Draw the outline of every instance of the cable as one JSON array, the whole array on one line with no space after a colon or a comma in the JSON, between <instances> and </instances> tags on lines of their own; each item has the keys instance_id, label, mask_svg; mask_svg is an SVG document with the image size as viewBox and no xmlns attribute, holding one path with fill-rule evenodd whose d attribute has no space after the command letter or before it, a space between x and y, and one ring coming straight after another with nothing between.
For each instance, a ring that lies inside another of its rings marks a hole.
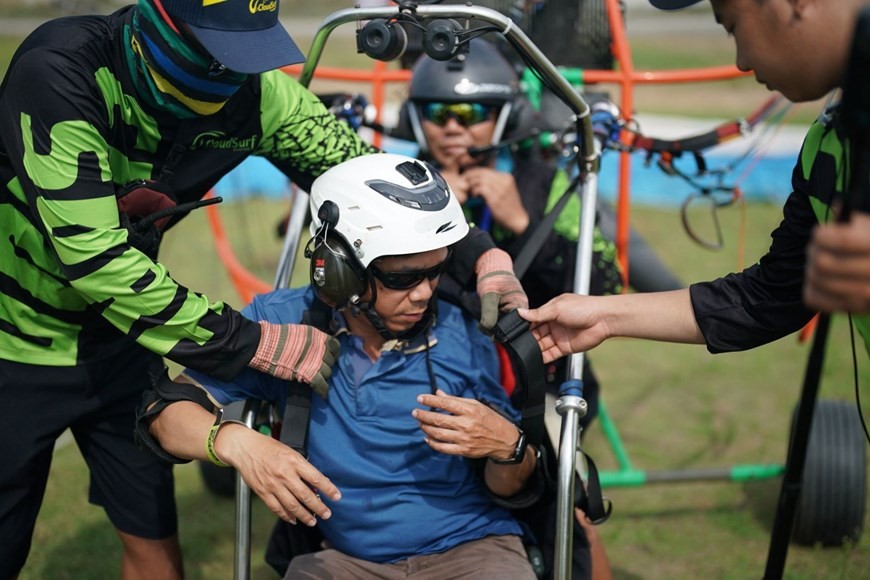
<instances>
[{"instance_id":1,"label":"cable","mask_svg":"<svg viewBox=\"0 0 870 580\"><path fill-rule=\"evenodd\" d=\"M870 445L870 432L868 432L866 421L863 414L860 398L858 367L855 339L853 322L851 313L848 313L848 319L850 334L852 360L853 364L853 376L856 406L858 414L865 436Z\"/></svg>"}]
</instances>

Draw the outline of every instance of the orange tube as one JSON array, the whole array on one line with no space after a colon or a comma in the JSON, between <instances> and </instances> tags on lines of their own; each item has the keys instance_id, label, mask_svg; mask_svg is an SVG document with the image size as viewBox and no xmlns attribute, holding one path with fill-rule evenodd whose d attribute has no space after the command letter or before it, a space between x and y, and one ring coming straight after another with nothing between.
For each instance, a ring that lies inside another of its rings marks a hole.
<instances>
[{"instance_id":1,"label":"orange tube","mask_svg":"<svg viewBox=\"0 0 870 580\"><path fill-rule=\"evenodd\" d=\"M716 81L740 77L747 75L731 65L705 68L656 71L635 71L631 53L618 0L606 0L605 6L610 26L612 43L611 50L619 66L619 70L583 70L583 79L586 84L605 83L618 85L621 93L620 104L622 114L627 121L634 115L634 88L636 84L684 83ZM375 61L372 70L350 69L320 66L315 70L314 78L371 84L372 102L378 112L377 121L381 122L381 113L384 109L385 91L387 83L408 83L411 78L411 70L390 70L385 62ZM215 239L216 249L240 295L247 301L258 293L271 290L272 286L260 280L241 265L235 256L225 234L217 209L210 205L206 210ZM620 152L618 176L616 243L619 261L623 271L624 288L628 288L630 220L630 199L631 155L626 152ZM302 73L302 65L292 65L281 69L294 77ZM376 134L373 141L376 146L381 147L381 135ZM625 132L622 137L625 144L630 136Z\"/></svg>"}]
</instances>

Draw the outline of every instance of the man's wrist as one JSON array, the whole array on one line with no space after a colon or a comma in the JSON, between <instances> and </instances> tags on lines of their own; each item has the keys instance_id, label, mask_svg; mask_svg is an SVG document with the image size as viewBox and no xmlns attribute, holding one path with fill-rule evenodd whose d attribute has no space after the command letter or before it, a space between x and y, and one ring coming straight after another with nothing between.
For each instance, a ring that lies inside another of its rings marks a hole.
<instances>
[{"instance_id":1,"label":"man's wrist","mask_svg":"<svg viewBox=\"0 0 870 580\"><path fill-rule=\"evenodd\" d=\"M526 454L526 449L528 444L526 434L518 427L519 437L513 449L511 456L506 459L497 459L493 457L489 457L489 460L498 465L514 465L522 463Z\"/></svg>"},{"instance_id":2,"label":"man's wrist","mask_svg":"<svg viewBox=\"0 0 870 580\"><path fill-rule=\"evenodd\" d=\"M222 428L229 424L238 424L247 428L246 424L240 421L234 420L222 420L222 409L219 410L214 423L210 429L206 441L206 456L210 462L220 467L231 467L231 465L223 461L216 451L216 440Z\"/></svg>"}]
</instances>

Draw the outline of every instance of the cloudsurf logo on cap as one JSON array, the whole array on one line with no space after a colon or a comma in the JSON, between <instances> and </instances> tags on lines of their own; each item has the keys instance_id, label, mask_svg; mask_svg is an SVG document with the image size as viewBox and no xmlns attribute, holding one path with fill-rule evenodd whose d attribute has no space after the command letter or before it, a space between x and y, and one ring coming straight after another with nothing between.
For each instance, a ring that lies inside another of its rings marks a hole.
<instances>
[{"instance_id":1,"label":"cloudsurf logo on cap","mask_svg":"<svg viewBox=\"0 0 870 580\"><path fill-rule=\"evenodd\" d=\"M249 9L252 14L255 14L261 12L274 12L277 8L278 5L276 0L251 0L249 4ZM217 0L220 1L227 1L225 0Z\"/></svg>"}]
</instances>

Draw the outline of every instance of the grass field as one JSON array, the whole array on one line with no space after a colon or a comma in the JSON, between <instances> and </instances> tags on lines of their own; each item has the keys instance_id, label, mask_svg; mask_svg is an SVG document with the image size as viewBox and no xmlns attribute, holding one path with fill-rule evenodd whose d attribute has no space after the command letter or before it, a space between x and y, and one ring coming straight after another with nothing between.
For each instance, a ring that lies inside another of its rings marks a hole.
<instances>
[{"instance_id":1,"label":"grass field","mask_svg":"<svg viewBox=\"0 0 870 580\"><path fill-rule=\"evenodd\" d=\"M700 347L658 344L627 340L612 341L591 354L609 408L636 468L649 470L721 467L747 463L783 463L790 415L797 399L808 349L792 336L751 352L712 356ZM618 579L754 578L763 572L780 479L745 484L724 482L668 484L605 490L615 503L614 516L600 528ZM87 472L74 444L58 450L30 561L21 580L50 578L99 579L115 576L120 549L100 510L86 503ZM232 501L213 497L203 489L195 464L177 468L180 521L188 578L232 578L234 516ZM727 247L717 254L696 246L682 233L676 211L638 207L633 210L633 223L660 251L663 259L684 281L695 280L736 270L740 210L734 207L721 212ZM213 249L203 214L194 216L168 234L162 257L174 275L191 287L237 306L241 304ZM271 234L276 217L283 214L284 204L275 201L255 200L221 209L238 256L268 282L275 270L280 243ZM870 545L865 536L857 546L824 549L791 546L785 577L792 579L862 579L870 567ZM854 401L848 334L844 320L834 320L821 397ZM779 221L779 207L753 204L746 209L746 260L752 262L767 248L769 230ZM258 500L254 502L252 577L274 578L261 559L272 518ZM585 438L587 450L603 471L617 468L611 452L596 422ZM870 368L859 352L862 398L870 399Z\"/></svg>"},{"instance_id":2,"label":"grass field","mask_svg":"<svg viewBox=\"0 0 870 580\"><path fill-rule=\"evenodd\" d=\"M703 348L619 340L606 344L591 354L610 410L636 467L642 469L721 467L745 463L776 463L784 461L790 416L798 395L808 348L790 337L751 352L711 356ZM779 479L748 484L726 483L665 484L605 491L615 502L614 516L600 528L618 579L758 578L762 574L779 485ZM59 579L87 580L117 577L120 546L100 510L86 503L87 470L74 445L66 444L58 448L24 580ZM181 535L189 579L231 578L233 553L233 502L206 493L194 464L176 468ZM736 207L721 212L727 249L715 254L696 246L682 233L675 210L635 207L632 222L660 252L665 262L686 281L708 278L740 269L737 254L740 213ZM638 111L720 117L744 116L765 99L766 91L749 78L724 83L638 88L636 102ZM194 215L168 234L162 257L172 273L181 281L213 298L242 306L215 253L203 214ZM221 210L240 259L264 280L271 281L281 243L271 235L276 218L286 209L264 199ZM715 37L687 34L676 44L672 38L637 38L632 41L637 68L672 68L730 63L733 50L723 32ZM868 578L870 549L866 536L855 546L822 549L792 546L785 575L792 580ZM844 319L834 320L821 397L854 401L848 332ZM780 221L780 208L754 204L746 209L745 262L753 262L768 246L768 233ZM275 578L261 558L272 519L259 501L254 501L253 578ZM615 463L597 422L586 436L586 449L603 470L615 469ZM338 40L326 50L322 64L341 66L360 61L347 41ZM0 35L0 75L21 37ZM870 399L870 368L859 351L861 398ZM800 108L793 120L803 123L816 116L818 103ZM299 0L294 8L320 16L313 3Z\"/></svg>"}]
</instances>

